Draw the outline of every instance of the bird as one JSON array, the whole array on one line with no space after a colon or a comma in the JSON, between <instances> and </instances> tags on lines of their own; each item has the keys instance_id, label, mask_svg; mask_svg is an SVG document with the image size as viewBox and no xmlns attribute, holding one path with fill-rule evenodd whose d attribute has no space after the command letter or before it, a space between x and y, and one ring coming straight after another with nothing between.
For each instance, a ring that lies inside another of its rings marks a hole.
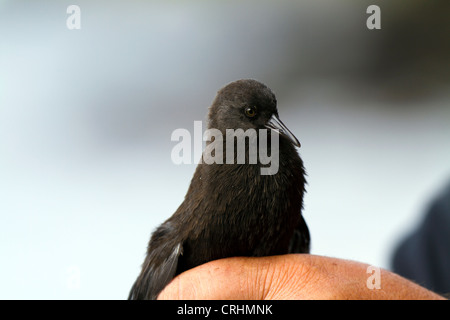
<instances>
[{"instance_id":1,"label":"bird","mask_svg":"<svg viewBox=\"0 0 450 320\"><path fill-rule=\"evenodd\" d=\"M172 216L153 231L147 249L147 253L140 272L129 293L128 300L154 300L172 279L183 272L210 261L223 258L240 256L257 257L295 253L310 253L310 233L302 214L306 180L306 174L303 162L297 150L300 146L299 141L283 123L278 114L276 97L272 90L264 84L254 79L242 79L230 83L221 88L209 108L208 117L208 129L217 129L225 136L227 129L256 130L258 140L262 140L260 130L268 130L267 141L274 134L278 135L278 151L268 142L268 150L273 153L278 152L278 169L275 174L262 174L261 170L265 165L258 161L254 163L207 163L199 161L184 200ZM204 150L202 159L206 156ZM247 148L250 138L246 143Z\"/></svg>"}]
</instances>

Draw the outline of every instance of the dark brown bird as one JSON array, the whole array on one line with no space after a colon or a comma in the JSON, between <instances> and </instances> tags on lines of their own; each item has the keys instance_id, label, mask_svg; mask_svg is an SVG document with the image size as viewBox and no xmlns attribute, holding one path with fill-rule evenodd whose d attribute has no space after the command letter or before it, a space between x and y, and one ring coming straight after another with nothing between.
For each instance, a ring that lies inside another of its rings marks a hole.
<instances>
[{"instance_id":1,"label":"dark brown bird","mask_svg":"<svg viewBox=\"0 0 450 320\"><path fill-rule=\"evenodd\" d=\"M296 150L300 145L297 139L284 125L278 117L275 95L266 85L254 80L238 80L227 85L219 91L209 110L208 128L218 129L223 135L224 151L226 144L226 129L258 130L257 140L267 139L267 154L278 155L278 166L275 174L262 174L261 168L269 167L258 158L257 163L249 163L249 152L246 153L246 162L230 164L224 163L199 163L197 167L184 200L175 213L154 231L149 242L147 253L142 269L129 294L129 299L155 299L165 286L177 275L189 269L212 260L236 256L265 256L292 253L308 253L310 241L308 228L301 214L305 189L305 174L303 163ZM279 136L278 146L272 143L271 137L275 134ZM260 128L269 131L266 138L260 134ZM247 138L245 146L249 147L252 142Z\"/></svg>"}]
</instances>

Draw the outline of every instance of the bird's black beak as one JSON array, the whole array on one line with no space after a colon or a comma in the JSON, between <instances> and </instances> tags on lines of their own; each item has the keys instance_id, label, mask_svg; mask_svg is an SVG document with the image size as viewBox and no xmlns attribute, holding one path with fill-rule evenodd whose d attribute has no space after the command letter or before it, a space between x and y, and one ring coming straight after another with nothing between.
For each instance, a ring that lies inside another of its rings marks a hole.
<instances>
[{"instance_id":1,"label":"bird's black beak","mask_svg":"<svg viewBox=\"0 0 450 320\"><path fill-rule=\"evenodd\" d=\"M300 148L301 146L300 142L298 140L279 118L278 114L273 114L271 118L269 120L266 125L266 128L270 129L270 130L278 132L278 133L286 138L292 142L295 146Z\"/></svg>"}]
</instances>

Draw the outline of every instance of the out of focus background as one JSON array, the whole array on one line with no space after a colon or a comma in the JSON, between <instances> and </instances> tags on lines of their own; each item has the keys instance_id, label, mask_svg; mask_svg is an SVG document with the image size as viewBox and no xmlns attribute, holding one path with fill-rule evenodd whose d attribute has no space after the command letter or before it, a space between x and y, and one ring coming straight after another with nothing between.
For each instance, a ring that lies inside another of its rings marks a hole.
<instances>
[{"instance_id":1,"label":"out of focus background","mask_svg":"<svg viewBox=\"0 0 450 320\"><path fill-rule=\"evenodd\" d=\"M174 212L182 201L196 165L174 165L171 160L171 132L179 127L193 130L194 121L205 120L208 108L218 89L229 82L242 78L255 78L267 84L277 94L280 117L302 143L300 152L309 174L304 214L312 235L312 253L356 260L390 269L393 249L422 219L429 202L450 178L450 35L449 1L363 1L327 0L275 1L262 0L242 1L84 1L2 0L0 4L0 299L125 299L140 269L151 232ZM381 7L381 30L368 30L366 8L372 4ZM67 7L73 4L80 6L81 29L69 30Z\"/></svg>"}]
</instances>

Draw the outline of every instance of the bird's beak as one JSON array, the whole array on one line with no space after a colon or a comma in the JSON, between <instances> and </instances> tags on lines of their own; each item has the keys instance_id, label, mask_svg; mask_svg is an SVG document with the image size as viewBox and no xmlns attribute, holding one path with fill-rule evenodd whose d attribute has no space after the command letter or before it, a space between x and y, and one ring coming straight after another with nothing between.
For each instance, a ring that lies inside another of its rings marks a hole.
<instances>
[{"instance_id":1,"label":"bird's beak","mask_svg":"<svg viewBox=\"0 0 450 320\"><path fill-rule=\"evenodd\" d=\"M282 136L283 136L292 142L295 146L300 148L301 146L300 142L298 140L279 118L278 114L273 114L269 121L267 122L266 127L267 128L278 133Z\"/></svg>"}]
</instances>

